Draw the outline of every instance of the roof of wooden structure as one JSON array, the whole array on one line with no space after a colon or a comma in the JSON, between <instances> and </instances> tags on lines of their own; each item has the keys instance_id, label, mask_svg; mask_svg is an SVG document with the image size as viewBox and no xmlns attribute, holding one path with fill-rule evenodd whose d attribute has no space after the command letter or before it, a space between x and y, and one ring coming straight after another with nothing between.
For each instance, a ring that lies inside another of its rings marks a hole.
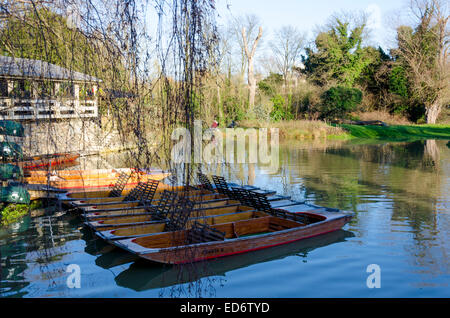
<instances>
[{"instance_id":1,"label":"roof of wooden structure","mask_svg":"<svg viewBox=\"0 0 450 318\"><path fill-rule=\"evenodd\" d=\"M42 79L46 79L64 81L87 82L101 82L101 80L95 77L75 71L46 62L45 61L5 56L0 56L0 77L8 77Z\"/></svg>"}]
</instances>

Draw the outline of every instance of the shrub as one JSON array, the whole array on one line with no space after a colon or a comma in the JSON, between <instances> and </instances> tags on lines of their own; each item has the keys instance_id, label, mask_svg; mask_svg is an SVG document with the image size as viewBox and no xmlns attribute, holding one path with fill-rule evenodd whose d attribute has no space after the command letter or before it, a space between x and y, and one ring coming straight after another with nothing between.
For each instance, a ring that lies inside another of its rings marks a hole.
<instances>
[{"instance_id":1,"label":"shrub","mask_svg":"<svg viewBox=\"0 0 450 318\"><path fill-rule=\"evenodd\" d=\"M290 111L286 109L285 104L285 100L281 95L277 94L270 100L273 102L273 109L271 113L270 114L271 119L276 122L276 121L285 120L291 120L293 117Z\"/></svg>"},{"instance_id":2,"label":"shrub","mask_svg":"<svg viewBox=\"0 0 450 318\"><path fill-rule=\"evenodd\" d=\"M355 110L357 106L361 103L362 99L362 93L359 89L353 88L349 88L340 86L336 86L329 89L322 94L321 98L322 104L320 109L321 113L321 118L343 118L347 116L347 114Z\"/></svg>"}]
</instances>

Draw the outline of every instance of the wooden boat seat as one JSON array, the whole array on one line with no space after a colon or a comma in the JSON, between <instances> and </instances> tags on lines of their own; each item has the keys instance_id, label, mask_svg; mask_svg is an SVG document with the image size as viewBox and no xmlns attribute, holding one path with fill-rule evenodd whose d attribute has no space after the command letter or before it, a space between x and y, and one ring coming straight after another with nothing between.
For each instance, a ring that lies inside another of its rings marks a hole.
<instances>
[{"instance_id":1,"label":"wooden boat seat","mask_svg":"<svg viewBox=\"0 0 450 318\"><path fill-rule=\"evenodd\" d=\"M131 176L131 174L129 174L122 172L119 176L110 193L109 193L108 197L120 197L122 194L123 190L128 182Z\"/></svg>"},{"instance_id":2,"label":"wooden boat seat","mask_svg":"<svg viewBox=\"0 0 450 318\"><path fill-rule=\"evenodd\" d=\"M158 205L149 207L146 207L146 210L151 213L152 213L152 217L156 220L166 220L169 212L170 208L174 206L176 199L177 201L177 196L176 192L167 190L164 190L159 200L159 201Z\"/></svg>"},{"instance_id":3,"label":"wooden boat seat","mask_svg":"<svg viewBox=\"0 0 450 318\"><path fill-rule=\"evenodd\" d=\"M276 217L287 219L304 224L310 224L321 220L315 220L314 218L308 217L302 214L290 213L284 210L270 207L271 205L266 196L260 193L256 193L250 190L239 188L233 188L234 195L243 205L247 205Z\"/></svg>"},{"instance_id":4,"label":"wooden boat seat","mask_svg":"<svg viewBox=\"0 0 450 318\"><path fill-rule=\"evenodd\" d=\"M225 232L220 231L206 224L200 223L196 221L193 224L187 235L187 240L188 244L193 244L206 242L213 241L223 241L225 238Z\"/></svg>"},{"instance_id":5,"label":"wooden boat seat","mask_svg":"<svg viewBox=\"0 0 450 318\"><path fill-rule=\"evenodd\" d=\"M216 191L230 198L234 198L234 192L231 190L230 189L226 181L223 177L213 175L212 178L216 188Z\"/></svg>"},{"instance_id":6,"label":"wooden boat seat","mask_svg":"<svg viewBox=\"0 0 450 318\"><path fill-rule=\"evenodd\" d=\"M210 181L206 175L200 172L198 172L199 185L203 188L211 191L215 191L215 190L212 185Z\"/></svg>"},{"instance_id":7,"label":"wooden boat seat","mask_svg":"<svg viewBox=\"0 0 450 318\"><path fill-rule=\"evenodd\" d=\"M167 218L165 230L168 231L176 231L186 229L186 225L193 209L194 203L188 199L184 197L177 199L175 203L169 210Z\"/></svg>"},{"instance_id":8,"label":"wooden boat seat","mask_svg":"<svg viewBox=\"0 0 450 318\"><path fill-rule=\"evenodd\" d=\"M158 180L149 180L146 182L139 182L137 186L130 191L123 201L133 201L148 202L152 200L157 189L159 182Z\"/></svg>"}]
</instances>

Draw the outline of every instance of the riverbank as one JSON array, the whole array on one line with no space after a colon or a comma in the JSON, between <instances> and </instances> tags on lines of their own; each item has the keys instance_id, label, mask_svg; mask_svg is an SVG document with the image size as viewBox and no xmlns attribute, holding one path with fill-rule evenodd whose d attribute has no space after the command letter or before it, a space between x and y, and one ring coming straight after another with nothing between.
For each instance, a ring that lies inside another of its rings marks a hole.
<instances>
[{"instance_id":1,"label":"riverbank","mask_svg":"<svg viewBox=\"0 0 450 318\"><path fill-rule=\"evenodd\" d=\"M336 125L316 120L298 120L294 121L283 121L272 123L253 121L244 121L240 123L240 127L245 128L260 128L264 127L271 128L278 128L280 141L301 140L315 140L319 139L338 140L363 139L377 140L398 141L425 139L450 139L450 125L446 124L403 125L377 126L367 126L344 124Z\"/></svg>"},{"instance_id":2,"label":"riverbank","mask_svg":"<svg viewBox=\"0 0 450 318\"><path fill-rule=\"evenodd\" d=\"M244 128L279 128L279 137L280 141L287 140L285 141L294 140L306 140L329 139L348 139L347 132L343 129L339 127L330 125L325 122L317 120L296 120L273 122L256 121L254 120L251 121L247 120L239 123L239 127Z\"/></svg>"},{"instance_id":3,"label":"riverbank","mask_svg":"<svg viewBox=\"0 0 450 318\"><path fill-rule=\"evenodd\" d=\"M352 139L356 138L363 139L370 139L394 141L425 139L450 139L450 125L445 125L441 124L431 125L427 124L423 125L404 125L382 126L366 126L342 124L336 126L346 131L347 138Z\"/></svg>"}]
</instances>

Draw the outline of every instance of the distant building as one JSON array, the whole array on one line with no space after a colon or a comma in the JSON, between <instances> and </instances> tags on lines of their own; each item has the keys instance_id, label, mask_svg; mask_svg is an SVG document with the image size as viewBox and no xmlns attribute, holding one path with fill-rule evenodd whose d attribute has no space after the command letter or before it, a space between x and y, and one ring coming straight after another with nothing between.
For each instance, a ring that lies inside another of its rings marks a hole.
<instances>
[{"instance_id":1,"label":"distant building","mask_svg":"<svg viewBox=\"0 0 450 318\"><path fill-rule=\"evenodd\" d=\"M85 74L42 61L22 58L14 58L6 56L0 56L0 119L23 120L72 118L89 118L98 117L98 100L97 95L99 79Z\"/></svg>"}]
</instances>

